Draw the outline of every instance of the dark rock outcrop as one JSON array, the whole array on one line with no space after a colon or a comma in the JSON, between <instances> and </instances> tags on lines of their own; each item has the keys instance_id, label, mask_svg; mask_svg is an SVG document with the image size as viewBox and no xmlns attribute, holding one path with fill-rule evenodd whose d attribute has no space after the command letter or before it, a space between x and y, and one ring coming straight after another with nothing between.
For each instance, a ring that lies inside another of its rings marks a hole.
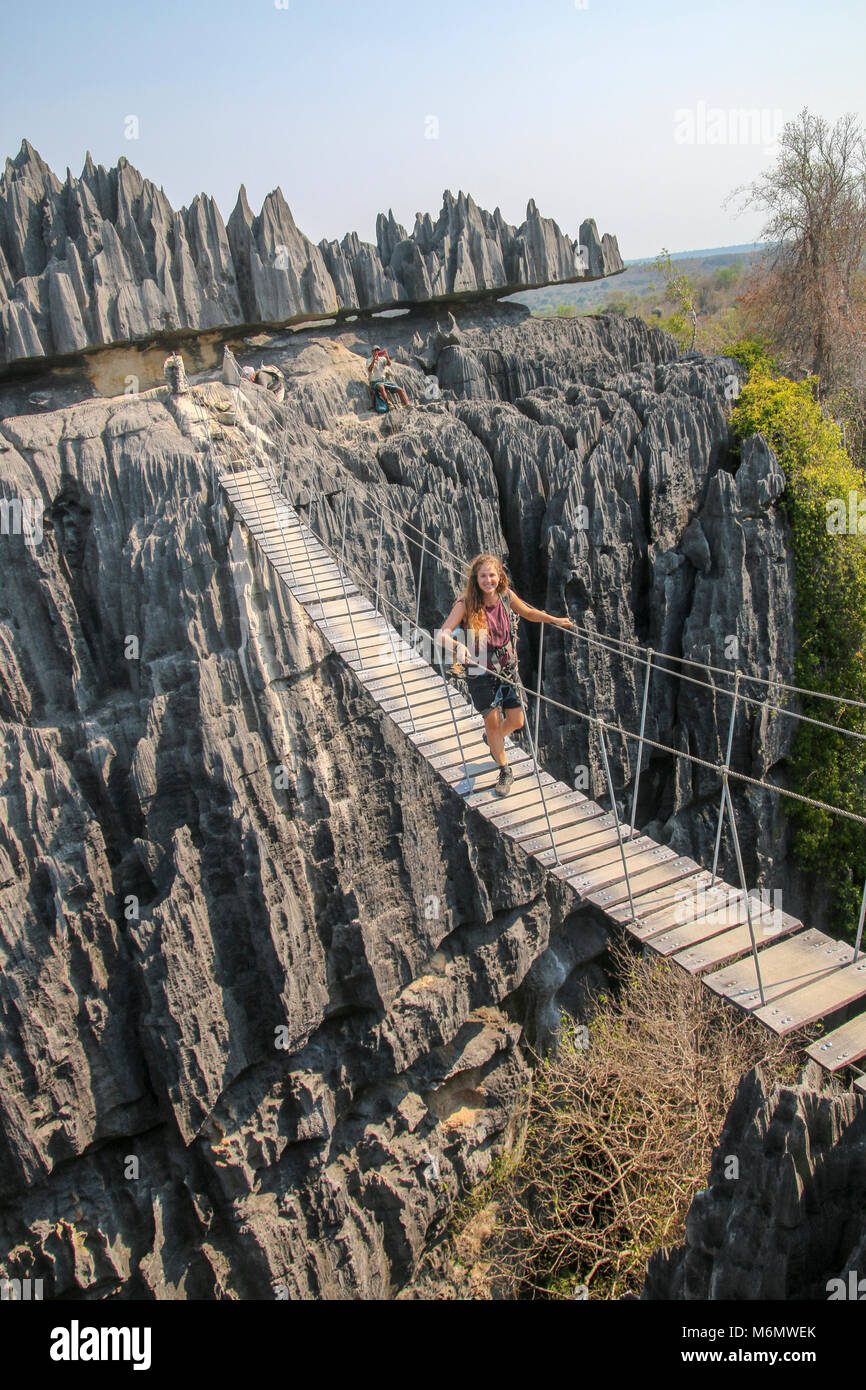
<instances>
[{"instance_id":1,"label":"dark rock outcrop","mask_svg":"<svg viewBox=\"0 0 866 1390\"><path fill-rule=\"evenodd\" d=\"M212 197L197 195L189 207L174 212L164 194L122 158L111 171L94 165L89 153L80 177L60 181L26 140L0 179L0 362L78 352L85 347L146 338L183 329L203 330L233 325L286 322L437 300L500 296L542 284L616 274L624 269L614 236L599 237L593 220L583 222L577 243L540 215L532 199L520 229L506 224L497 209L491 216L465 195L446 192L438 220L419 214L411 236L390 214L377 219L377 246L361 242L355 233L315 246L298 228L279 188L267 196L258 217L252 214L243 185L226 226Z\"/></svg>"},{"instance_id":2,"label":"dark rock outcrop","mask_svg":"<svg viewBox=\"0 0 866 1390\"><path fill-rule=\"evenodd\" d=\"M642 1299L755 1300L847 1299L863 1277L863 1254L866 1241L866 1106L862 1097L841 1091L812 1063L797 1086L768 1085L759 1068L741 1079L713 1157L708 1187L695 1197L687 1217L685 1244L672 1251L659 1252L650 1261Z\"/></svg>"}]
</instances>

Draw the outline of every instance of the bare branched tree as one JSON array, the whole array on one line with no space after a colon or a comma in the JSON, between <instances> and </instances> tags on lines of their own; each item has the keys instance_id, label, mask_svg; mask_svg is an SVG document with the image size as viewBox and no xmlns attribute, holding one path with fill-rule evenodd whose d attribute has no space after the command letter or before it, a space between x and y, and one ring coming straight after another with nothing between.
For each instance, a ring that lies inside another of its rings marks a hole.
<instances>
[{"instance_id":1,"label":"bare branched tree","mask_svg":"<svg viewBox=\"0 0 866 1390\"><path fill-rule=\"evenodd\" d=\"M745 299L793 366L817 375L825 392L855 385L851 377L863 368L864 344L863 260L866 249L866 140L854 113L844 114L833 127L804 108L795 119L785 125L775 168L750 185L737 188L727 199L741 198L741 208L754 207L768 214L761 235L770 247Z\"/></svg>"}]
</instances>

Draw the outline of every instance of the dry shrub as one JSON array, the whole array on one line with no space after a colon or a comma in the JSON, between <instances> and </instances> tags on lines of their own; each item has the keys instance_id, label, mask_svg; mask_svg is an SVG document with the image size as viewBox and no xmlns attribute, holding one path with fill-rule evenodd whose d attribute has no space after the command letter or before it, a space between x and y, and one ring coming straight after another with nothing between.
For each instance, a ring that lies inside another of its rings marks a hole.
<instances>
[{"instance_id":1,"label":"dry shrub","mask_svg":"<svg viewBox=\"0 0 866 1390\"><path fill-rule=\"evenodd\" d=\"M794 1080L798 1070L796 1052L663 959L641 960L621 949L617 952L618 996L603 996L588 1030L566 1023L558 1051L539 1062L529 1103L526 1133L520 1154L499 1163L496 1171L472 1197L452 1241L459 1275L470 1275L473 1296L617 1298L641 1292L648 1257L658 1248L681 1241L688 1207L709 1174L711 1156L739 1078L759 1062L771 1079ZM467 1233L476 1234L481 1213L486 1214L486 1238L467 1261Z\"/></svg>"}]
</instances>

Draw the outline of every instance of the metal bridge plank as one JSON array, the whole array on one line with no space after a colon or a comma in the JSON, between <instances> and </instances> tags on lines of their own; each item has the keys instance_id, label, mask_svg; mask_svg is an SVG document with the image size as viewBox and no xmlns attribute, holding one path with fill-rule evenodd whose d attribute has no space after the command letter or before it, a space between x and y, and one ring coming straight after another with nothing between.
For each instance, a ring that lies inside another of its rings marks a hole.
<instances>
[{"instance_id":1,"label":"metal bridge plank","mask_svg":"<svg viewBox=\"0 0 866 1390\"><path fill-rule=\"evenodd\" d=\"M467 797L467 805L474 807L489 804L491 808L491 820L496 812L504 813L506 803L519 807L537 795L537 782L533 776L532 786L525 789L518 793L513 792L506 798L495 797L484 791L477 792ZM539 767L539 773L543 787L552 790L558 786L554 778Z\"/></svg>"},{"instance_id":2,"label":"metal bridge plank","mask_svg":"<svg viewBox=\"0 0 866 1390\"><path fill-rule=\"evenodd\" d=\"M425 741L430 742L447 733L456 739L454 722L462 735L464 729L474 728L478 727L474 717L470 714L452 706L454 720L450 716L444 703L440 714L426 714L413 719L409 712L396 714L391 717L402 727L407 726L424 737Z\"/></svg>"},{"instance_id":3,"label":"metal bridge plank","mask_svg":"<svg viewBox=\"0 0 866 1390\"><path fill-rule=\"evenodd\" d=\"M412 669L401 678L398 668L394 665L392 674L377 677L369 683L368 688L377 698L390 699L403 694L404 690L411 695L413 691L431 688L442 689L442 681L433 671Z\"/></svg>"},{"instance_id":4,"label":"metal bridge plank","mask_svg":"<svg viewBox=\"0 0 866 1390\"><path fill-rule=\"evenodd\" d=\"M807 1055L817 1061L826 1071L835 1072L861 1059L866 1053L866 1013L861 1013L826 1035L817 1039L806 1049Z\"/></svg>"},{"instance_id":5,"label":"metal bridge plank","mask_svg":"<svg viewBox=\"0 0 866 1390\"><path fill-rule=\"evenodd\" d=\"M514 806L510 795L503 799L500 814L491 817L498 826L507 830L511 838L525 847L525 841L540 839L549 844L549 837L547 821L542 812L542 804L536 781L533 777L534 788L527 795L529 799L521 806ZM565 801L566 793L561 796L546 796L551 827L555 835L579 823L580 817L575 803Z\"/></svg>"},{"instance_id":6,"label":"metal bridge plank","mask_svg":"<svg viewBox=\"0 0 866 1390\"><path fill-rule=\"evenodd\" d=\"M337 613L333 620L328 623L320 624L321 629L337 651L341 651L345 648L353 648L357 645L366 650L375 651L381 647L389 656L391 652L387 631L364 620L354 625L354 632L348 618L341 619Z\"/></svg>"},{"instance_id":7,"label":"metal bridge plank","mask_svg":"<svg viewBox=\"0 0 866 1390\"><path fill-rule=\"evenodd\" d=\"M717 882L711 887L711 877L708 873L691 876L681 881L669 891L658 890L642 908L641 916L645 926L644 935L648 937L658 935L680 926L696 923L720 910L725 904L727 892L734 892L728 884Z\"/></svg>"},{"instance_id":8,"label":"metal bridge plank","mask_svg":"<svg viewBox=\"0 0 866 1390\"><path fill-rule=\"evenodd\" d=\"M362 614L366 616L374 614L375 610L373 606L365 596L355 589L355 595L352 601L352 614ZM320 605L310 605L310 607L318 607L322 610L315 620L317 623L326 617L324 610L332 607L336 608L341 604L345 611L345 601L341 598L327 599Z\"/></svg>"},{"instance_id":9,"label":"metal bridge plank","mask_svg":"<svg viewBox=\"0 0 866 1390\"><path fill-rule=\"evenodd\" d=\"M316 607L322 598L329 599L343 599L343 593L342 586L338 587L328 581L315 587L306 588L302 585L293 586L289 583L288 587L294 596L305 608L309 602ZM353 586L348 589L350 598L357 593ZM312 621L316 621L313 617Z\"/></svg>"},{"instance_id":10,"label":"metal bridge plank","mask_svg":"<svg viewBox=\"0 0 866 1390\"><path fill-rule=\"evenodd\" d=\"M469 769L474 781L473 792L494 787L498 778L499 770L498 765L488 762L481 766L480 759L473 774L473 764L470 762ZM534 778L534 772L530 758L514 759L511 765L514 773L514 785L528 778ZM445 777L452 785L459 784L462 778L460 766L458 768L446 770ZM489 801L472 807L488 819ZM496 803L501 803L504 799L495 796ZM432 763L435 767L436 760Z\"/></svg>"},{"instance_id":11,"label":"metal bridge plank","mask_svg":"<svg viewBox=\"0 0 866 1390\"><path fill-rule=\"evenodd\" d=\"M459 765L461 761L460 740L465 750L469 747L467 741L474 732L473 726L467 721L458 720L459 741L449 718L438 730L426 730L416 724L415 731L405 726L404 733L439 771Z\"/></svg>"},{"instance_id":12,"label":"metal bridge plank","mask_svg":"<svg viewBox=\"0 0 866 1390\"><path fill-rule=\"evenodd\" d=\"M577 873L577 864L591 854L598 854L617 846L616 834L604 820L603 816L596 817L587 815L584 819L581 836L564 841L558 836L556 840L556 855L551 845L549 833L536 836L532 842L521 842L521 848L530 853L550 872L564 878ZM566 834L572 837L572 828Z\"/></svg>"},{"instance_id":13,"label":"metal bridge plank","mask_svg":"<svg viewBox=\"0 0 866 1390\"><path fill-rule=\"evenodd\" d=\"M556 859L550 846L550 838L547 834L538 838L539 850L534 852L539 861L558 877L570 880L578 875L582 868L590 864L604 867L613 855L619 856L619 842L613 820L605 813L595 816L588 813L584 814L579 836L573 839L571 830L565 832L569 839L555 838L559 863L554 866ZM627 837L623 843L628 844Z\"/></svg>"},{"instance_id":14,"label":"metal bridge plank","mask_svg":"<svg viewBox=\"0 0 866 1390\"><path fill-rule=\"evenodd\" d=\"M566 802L560 810L551 805L551 798L546 798L548 806L548 816L546 816L539 796L534 816L520 827L520 832L517 838L523 841L538 838L549 840L548 821L555 834L557 848L563 847L570 842L565 838L571 829L577 828L582 832L588 818L581 803ZM627 830L624 838L628 838Z\"/></svg>"},{"instance_id":15,"label":"metal bridge plank","mask_svg":"<svg viewBox=\"0 0 866 1390\"><path fill-rule=\"evenodd\" d=\"M412 693L408 701L402 697L394 698L377 698L377 702L384 711L389 714L410 712L420 717L438 710L447 715L451 701L443 694L441 684L437 687L423 688Z\"/></svg>"},{"instance_id":16,"label":"metal bridge plank","mask_svg":"<svg viewBox=\"0 0 866 1390\"><path fill-rule=\"evenodd\" d=\"M498 813L500 817L508 816L513 826L522 823L521 836L530 835L537 833L529 828L536 824L546 829L544 811L545 805L549 813L559 814L567 810L572 812L574 807L585 803L586 799L581 794L570 791L561 784L557 787L556 782L547 787L542 780L544 791L543 799L536 781L534 790L523 794L519 800L512 795L504 799L505 805L499 804Z\"/></svg>"},{"instance_id":17,"label":"metal bridge plank","mask_svg":"<svg viewBox=\"0 0 866 1390\"><path fill-rule=\"evenodd\" d=\"M480 736L480 731L471 727L460 731L460 740L455 734L449 719L443 729L442 735L431 740L427 739L421 730L419 738L413 738L410 731L409 736L426 758L444 775L451 769L462 767L464 753L470 759L483 763L489 760L489 753Z\"/></svg>"},{"instance_id":18,"label":"metal bridge plank","mask_svg":"<svg viewBox=\"0 0 866 1390\"><path fill-rule=\"evenodd\" d=\"M778 945L767 947L759 952L759 961L766 1002L770 1003L851 961L853 957L853 948L814 929L809 929ZM704 975L704 982L715 992L729 999L745 1010L752 1011L761 1007L754 961L750 954L734 964L726 966L710 975Z\"/></svg>"}]
</instances>

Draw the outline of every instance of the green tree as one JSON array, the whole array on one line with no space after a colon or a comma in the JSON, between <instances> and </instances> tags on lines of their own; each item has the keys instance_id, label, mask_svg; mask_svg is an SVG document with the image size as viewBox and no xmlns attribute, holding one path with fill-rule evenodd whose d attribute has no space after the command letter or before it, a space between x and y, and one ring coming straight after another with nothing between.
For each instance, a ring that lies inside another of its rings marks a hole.
<instances>
[{"instance_id":1,"label":"green tree","mask_svg":"<svg viewBox=\"0 0 866 1390\"><path fill-rule=\"evenodd\" d=\"M653 263L662 276L664 283L664 297L675 306L675 312L691 324L691 337L690 348L694 349L697 331L697 313L695 305L695 287L690 277L684 273L677 274L669 252L665 247Z\"/></svg>"}]
</instances>

